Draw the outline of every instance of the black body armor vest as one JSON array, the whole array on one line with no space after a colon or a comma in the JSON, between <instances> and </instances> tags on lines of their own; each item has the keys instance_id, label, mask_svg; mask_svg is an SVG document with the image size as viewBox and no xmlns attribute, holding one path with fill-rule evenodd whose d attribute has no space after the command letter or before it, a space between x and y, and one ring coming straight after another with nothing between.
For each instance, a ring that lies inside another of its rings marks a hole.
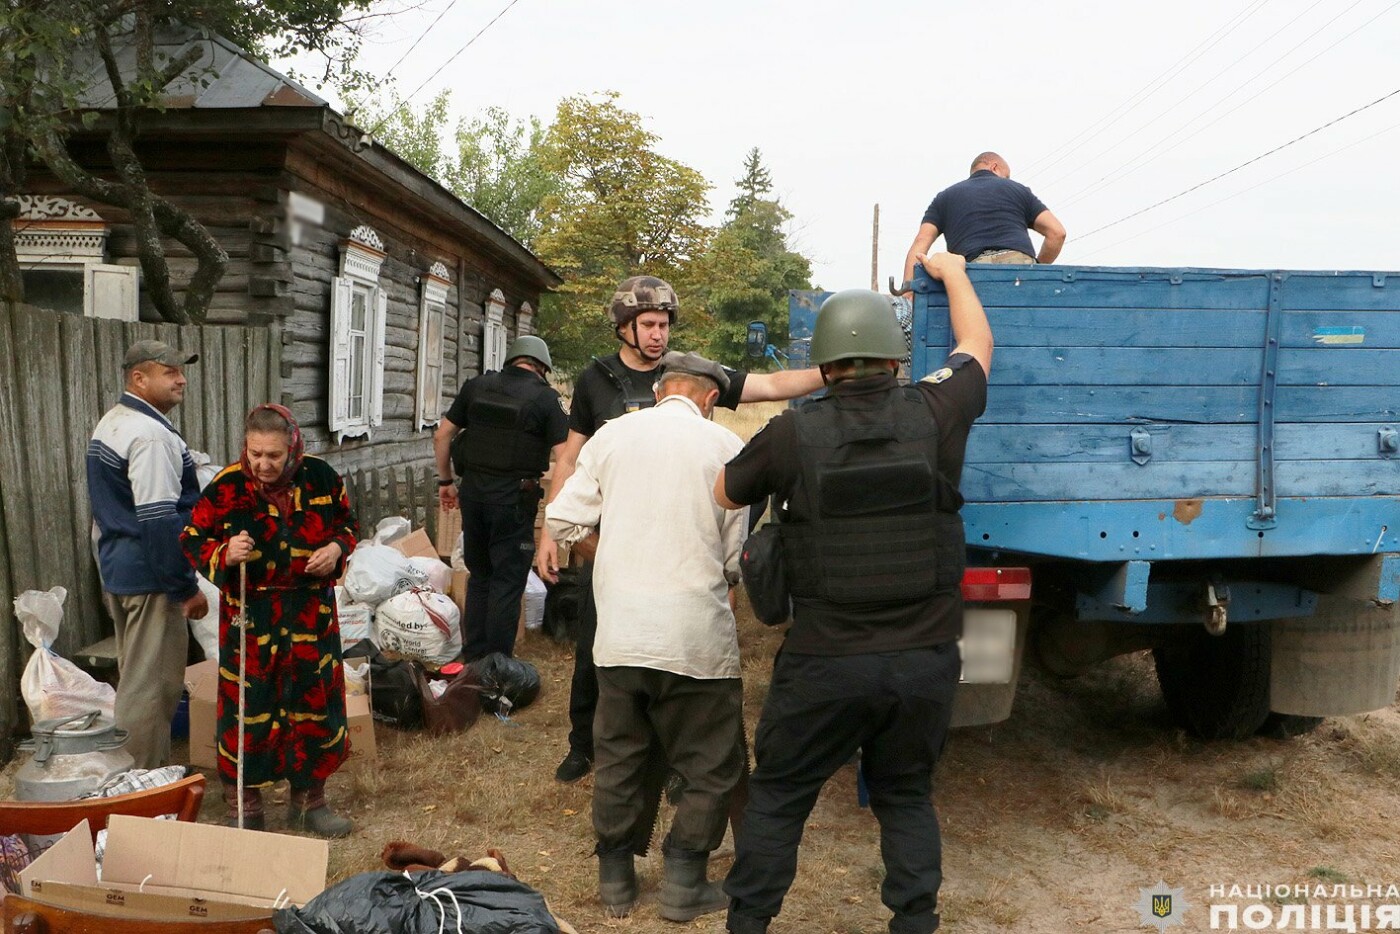
<instances>
[{"instance_id":1,"label":"black body armor vest","mask_svg":"<svg viewBox=\"0 0 1400 934\"><path fill-rule=\"evenodd\" d=\"M501 372L490 372L478 377L468 409L467 426L453 439L452 452L455 467L459 475L471 471L530 479L538 478L548 468L550 447L541 433L529 431L528 412L532 399L514 393Z\"/></svg>"},{"instance_id":2,"label":"black body armor vest","mask_svg":"<svg viewBox=\"0 0 1400 934\"><path fill-rule=\"evenodd\" d=\"M593 361L603 372L618 392L609 405L595 414L594 433L607 422L626 413L655 406L654 383L664 372L664 368L658 367L649 373L651 380L642 386L638 386L626 369L614 365L614 360L595 357Z\"/></svg>"},{"instance_id":3,"label":"black body armor vest","mask_svg":"<svg viewBox=\"0 0 1400 934\"><path fill-rule=\"evenodd\" d=\"M965 562L964 530L958 511L963 501L955 487L937 472L938 425L916 389L895 388L872 407L851 406L835 395L807 405L796 414L802 474L781 523L785 567L793 596L844 605L900 603L924 599L960 586Z\"/></svg>"}]
</instances>

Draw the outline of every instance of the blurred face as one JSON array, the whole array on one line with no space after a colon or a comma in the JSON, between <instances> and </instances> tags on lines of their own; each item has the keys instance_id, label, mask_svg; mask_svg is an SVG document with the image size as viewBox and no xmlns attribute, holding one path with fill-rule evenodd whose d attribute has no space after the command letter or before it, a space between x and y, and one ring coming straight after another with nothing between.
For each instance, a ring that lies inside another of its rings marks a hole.
<instances>
[{"instance_id":1,"label":"blurred face","mask_svg":"<svg viewBox=\"0 0 1400 934\"><path fill-rule=\"evenodd\" d=\"M169 366L155 362L148 362L134 368L128 373L127 389L163 413L168 413L183 401L187 381L182 368L177 366Z\"/></svg>"},{"instance_id":2,"label":"blurred face","mask_svg":"<svg viewBox=\"0 0 1400 934\"><path fill-rule=\"evenodd\" d=\"M659 360L666 352L669 343L670 317L665 311L645 311L638 315L634 322L635 330L636 349L641 356L649 361ZM625 330L632 330L631 326Z\"/></svg>"},{"instance_id":3,"label":"blurred face","mask_svg":"<svg viewBox=\"0 0 1400 934\"><path fill-rule=\"evenodd\" d=\"M254 476L260 483L271 484L280 478L286 466L289 455L289 446L286 434L282 432L249 432L245 437L245 447Z\"/></svg>"}]
</instances>

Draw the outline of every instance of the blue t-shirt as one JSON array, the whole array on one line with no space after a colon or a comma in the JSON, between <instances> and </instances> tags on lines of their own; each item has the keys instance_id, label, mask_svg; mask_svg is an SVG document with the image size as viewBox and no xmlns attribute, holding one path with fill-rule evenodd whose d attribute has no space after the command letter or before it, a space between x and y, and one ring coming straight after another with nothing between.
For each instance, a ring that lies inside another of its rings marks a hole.
<instances>
[{"instance_id":1,"label":"blue t-shirt","mask_svg":"<svg viewBox=\"0 0 1400 934\"><path fill-rule=\"evenodd\" d=\"M1004 179L989 170L979 170L966 179L939 192L924 214L923 222L935 225L946 239L948 251L970 258L989 250L1015 250L1034 256L1034 249L1027 231L1046 206L1025 186L1010 179Z\"/></svg>"}]
</instances>

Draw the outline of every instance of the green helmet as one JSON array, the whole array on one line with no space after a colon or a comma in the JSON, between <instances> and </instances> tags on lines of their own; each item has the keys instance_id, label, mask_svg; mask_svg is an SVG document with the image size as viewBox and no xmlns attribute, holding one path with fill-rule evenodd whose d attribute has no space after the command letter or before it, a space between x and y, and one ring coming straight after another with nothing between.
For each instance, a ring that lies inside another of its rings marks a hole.
<instances>
[{"instance_id":1,"label":"green helmet","mask_svg":"<svg viewBox=\"0 0 1400 934\"><path fill-rule=\"evenodd\" d=\"M890 302L878 293L864 289L849 289L832 294L820 306L810 345L810 363L821 365L844 359L878 359L899 360L909 352L906 343Z\"/></svg>"},{"instance_id":2,"label":"green helmet","mask_svg":"<svg viewBox=\"0 0 1400 934\"><path fill-rule=\"evenodd\" d=\"M549 349L545 341L536 335L520 335L511 343L506 354L506 364L508 365L517 359L523 357L531 359L543 365L546 370L552 371L552 362Z\"/></svg>"}]
</instances>

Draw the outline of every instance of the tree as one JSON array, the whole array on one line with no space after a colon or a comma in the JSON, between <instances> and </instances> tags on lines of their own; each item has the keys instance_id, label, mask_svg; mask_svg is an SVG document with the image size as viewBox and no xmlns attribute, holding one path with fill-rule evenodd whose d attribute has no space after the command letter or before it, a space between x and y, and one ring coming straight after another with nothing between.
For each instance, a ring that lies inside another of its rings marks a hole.
<instances>
[{"instance_id":1,"label":"tree","mask_svg":"<svg viewBox=\"0 0 1400 934\"><path fill-rule=\"evenodd\" d=\"M632 275L653 274L673 282L682 301L681 331L692 330L704 338L709 320L703 302L693 300L696 289L688 268L707 248L713 232L704 223L709 185L699 172L656 151L657 136L644 128L641 116L620 108L615 91L597 96L574 96L561 101L543 142L543 165L558 180L558 189L541 204L543 227L535 246L539 257L566 279L558 292L542 301L541 328L549 334L553 354L564 373L578 370L593 354L609 352L615 345L605 309L618 282Z\"/></svg>"},{"instance_id":2,"label":"tree","mask_svg":"<svg viewBox=\"0 0 1400 934\"><path fill-rule=\"evenodd\" d=\"M734 367L751 365L744 354L748 322L759 320L767 325L770 343L785 345L788 336L787 293L790 289L810 289L811 261L790 248L785 229L793 215L771 196L772 186L770 172L762 165L760 151L755 147L746 155L743 175L736 183L739 189L726 214L727 220L718 231L709 250L696 264L697 279L702 283L701 294L714 321L709 347L716 358Z\"/></svg>"},{"instance_id":3,"label":"tree","mask_svg":"<svg viewBox=\"0 0 1400 934\"><path fill-rule=\"evenodd\" d=\"M152 191L135 147L145 117L164 106L166 91L177 78L190 74L204 51L196 44L171 59L157 53L156 31L170 24L182 24L219 34L246 46L254 55L267 46L281 53L307 48L327 57L327 75L352 73L349 64L360 41L355 22L344 18L347 12L366 10L371 0L45 0L12 0L0 10L0 129L5 133L0 179L5 203L0 212L5 227L18 210L10 195L19 190L26 161L34 156L72 190L88 199L125 209L133 226L145 289L161 318L174 322L202 321L227 263L227 253L191 213ZM88 170L73 157L68 145L76 129L96 127L99 114L80 110L86 70L95 64L111 86L114 105L103 131L112 167L111 178ZM166 259L164 238L174 239L189 249L198 263L181 302L176 299ZM0 290L9 302L23 299L12 237L0 234ZM339 73L330 63L342 62Z\"/></svg>"}]
</instances>

